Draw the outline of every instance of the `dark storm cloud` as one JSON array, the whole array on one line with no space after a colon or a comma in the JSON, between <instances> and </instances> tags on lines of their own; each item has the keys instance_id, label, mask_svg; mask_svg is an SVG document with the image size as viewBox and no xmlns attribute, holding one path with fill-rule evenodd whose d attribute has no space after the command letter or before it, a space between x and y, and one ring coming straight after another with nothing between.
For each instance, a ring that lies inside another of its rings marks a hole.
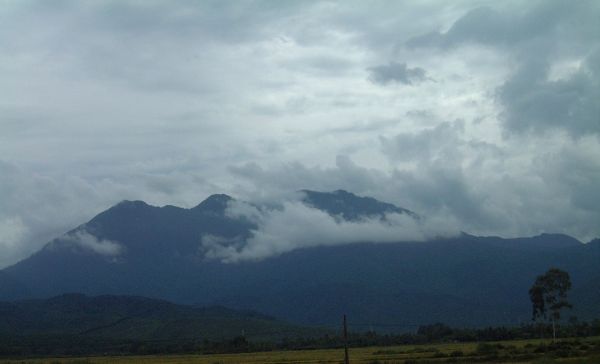
<instances>
[{"instance_id":1,"label":"dark storm cloud","mask_svg":"<svg viewBox=\"0 0 600 364\"><path fill-rule=\"evenodd\" d=\"M404 63L391 62L388 64L369 68L370 74L370 80L375 83L385 85L394 82L410 85L421 82L427 79L426 72L423 68L418 67L410 68Z\"/></svg>"},{"instance_id":2,"label":"dark storm cloud","mask_svg":"<svg viewBox=\"0 0 600 364\"><path fill-rule=\"evenodd\" d=\"M511 132L543 132L550 129L563 130L574 136L582 136L588 134L600 134L600 73L597 65L599 50L595 53L581 61L577 69L563 78L553 80L549 79L550 65L543 61L531 60L525 63L501 86L497 90L498 99L504 107L503 119L505 128Z\"/></svg>"},{"instance_id":3,"label":"dark storm cloud","mask_svg":"<svg viewBox=\"0 0 600 364\"><path fill-rule=\"evenodd\" d=\"M516 66L508 79L497 90L498 100L504 109L503 118L505 129L510 132L541 132L551 129L564 130L575 136L600 132L600 78L598 65L600 61L600 29L597 25L597 20L600 16L600 3L593 1L542 1L520 13L513 11L499 11L485 7L472 10L456 21L446 33L434 32L408 40L407 45L412 48L431 47L452 48L467 44L475 44L500 47L511 55ZM552 70L569 61L577 63L570 72L552 80Z\"/></svg>"},{"instance_id":4,"label":"dark storm cloud","mask_svg":"<svg viewBox=\"0 0 600 364\"><path fill-rule=\"evenodd\" d=\"M498 96L505 108L504 118L506 127L510 130L515 132L532 131L541 132L549 128L562 128L576 136L592 133L600 134L600 69L600 48L593 54L589 56L575 72L563 79L553 80L548 80L549 66L543 61L537 62L531 61L524 65L503 85L498 90Z\"/></svg>"},{"instance_id":5,"label":"dark storm cloud","mask_svg":"<svg viewBox=\"0 0 600 364\"><path fill-rule=\"evenodd\" d=\"M594 236L593 219L600 219L599 200L600 194L592 186L600 180L600 149L594 136L583 137L575 141L567 141L556 135L545 141L533 141L530 136L514 137L502 146L471 139L467 136L463 122L446 123L414 133L403 133L387 138L381 138L383 152L393 161L416 163L414 170L398 169L393 172L393 182L412 205L449 211L461 221L461 226L471 226L482 233L496 231L524 231L523 221L527 220L529 235L541 231L550 219L557 219L564 230L573 228L581 239L587 240ZM541 155L529 155L527 151L541 149L537 143L555 144Z\"/></svg>"},{"instance_id":6,"label":"dark storm cloud","mask_svg":"<svg viewBox=\"0 0 600 364\"><path fill-rule=\"evenodd\" d=\"M393 173L392 177L395 181L396 188L401 189L403 193L411 196L411 200L431 211L445 211L459 220L461 226L478 226L484 229L496 228L503 223L497 219L486 210L481 196L470 182L467 172L458 166L446 166L435 163L423 167L419 173L415 173L398 170Z\"/></svg>"},{"instance_id":7,"label":"dark storm cloud","mask_svg":"<svg viewBox=\"0 0 600 364\"><path fill-rule=\"evenodd\" d=\"M558 36L572 37L582 41L594 39L593 21L598 13L598 4L593 0L573 2L560 0L551 0L549 1L532 1L522 9L516 9L512 8L499 10L489 7L480 7L470 10L456 21L446 33L434 32L414 37L405 43L410 47L453 47L469 42L474 43L512 47L532 40L541 41ZM565 29L566 25L570 26Z\"/></svg>"},{"instance_id":8,"label":"dark storm cloud","mask_svg":"<svg viewBox=\"0 0 600 364\"><path fill-rule=\"evenodd\" d=\"M392 137L380 137L382 150L392 162L415 163L415 169L397 169L392 172L390 184L397 187L397 196L417 208L447 211L460 220L460 226L473 228L481 233L497 231L529 231L529 235L542 231L550 219L556 219L565 231L572 228L581 239L588 240L594 236L593 219L600 219L600 194L594 186L600 179L600 148L594 136L582 137L575 141L565 140L556 135L545 141L533 141L530 136L516 136L501 146L469 138L463 121L441 123L434 127L415 132L401 133ZM543 155L529 155L528 150L538 150L543 147L537 143L550 143L553 147L544 149ZM528 228L522 224L527 219Z\"/></svg>"},{"instance_id":9,"label":"dark storm cloud","mask_svg":"<svg viewBox=\"0 0 600 364\"><path fill-rule=\"evenodd\" d=\"M417 163L417 168L413 170L395 170L392 174L392 178L400 190L419 206L425 206L429 209L449 211L453 215L457 217L466 225L471 224L490 227L500 222L485 208L485 201L477 184L472 180L473 176L469 164L464 163L467 158L474 155L478 155L486 159L497 158L502 154L496 146L485 143L476 143L464 137L464 122L459 121L454 122L443 122L432 128L427 128L415 133L402 133L390 138L380 137L382 151L392 161L401 161Z\"/></svg>"}]
</instances>

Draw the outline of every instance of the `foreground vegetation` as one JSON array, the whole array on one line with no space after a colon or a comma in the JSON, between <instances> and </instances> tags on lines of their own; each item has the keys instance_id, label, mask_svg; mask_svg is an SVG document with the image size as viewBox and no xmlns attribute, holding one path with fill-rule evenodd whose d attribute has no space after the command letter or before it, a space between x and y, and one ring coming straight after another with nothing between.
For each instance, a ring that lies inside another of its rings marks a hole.
<instances>
[{"instance_id":1,"label":"foreground vegetation","mask_svg":"<svg viewBox=\"0 0 600 364\"><path fill-rule=\"evenodd\" d=\"M339 334L331 330L313 330L313 335L300 336L297 331L283 331L280 327L271 328L263 332L247 331L244 336L215 339L196 337L181 337L177 335L169 338L155 340L123 338L116 335L104 337L82 333L76 334L0 335L0 358L64 357L122 356L143 355L205 354L220 354L303 350L336 349L342 347L343 342ZM552 336L552 326L547 324L531 324L512 327L464 328L453 328L440 323L420 326L416 332L404 333L350 332L348 339L349 346L353 348L399 346L447 343L493 342L536 339L542 337L548 338ZM600 319L590 322L571 320L569 324L557 328L558 337L582 338L600 336ZM288 336L278 340L272 338L284 334ZM202 330L195 333L202 334Z\"/></svg>"},{"instance_id":2,"label":"foreground vegetation","mask_svg":"<svg viewBox=\"0 0 600 364\"><path fill-rule=\"evenodd\" d=\"M469 363L534 363L538 364L549 363L600 363L600 337L563 339L554 343L549 340L521 340L475 343L457 343L431 344L354 348L350 349L351 363L390 364ZM59 358L0 360L1 364L69 363L73 364L94 363L196 363L201 364L290 363L341 363L343 358L343 349L298 350L229 354L189 355L111 356L80 358Z\"/></svg>"},{"instance_id":3,"label":"foreground vegetation","mask_svg":"<svg viewBox=\"0 0 600 364\"><path fill-rule=\"evenodd\" d=\"M452 328L440 323L422 326L414 333L391 334L368 332L353 332L348 337L352 363L390 364L401 363L409 364L494 362L501 363L600 363L600 320L585 322L572 319L568 325L558 327L559 337L569 337L552 343L552 327L548 325L524 325L516 327L493 327L477 329ZM343 343L339 335L331 332L320 336L287 338L280 341L265 341L259 337L235 337L231 339L211 340L206 339L134 340L81 335L56 335L0 336L0 363L22 364L35 363L137 363L141 362L170 363L230 364L237 363L340 363L343 357ZM541 335L547 339L538 339Z\"/></svg>"}]
</instances>

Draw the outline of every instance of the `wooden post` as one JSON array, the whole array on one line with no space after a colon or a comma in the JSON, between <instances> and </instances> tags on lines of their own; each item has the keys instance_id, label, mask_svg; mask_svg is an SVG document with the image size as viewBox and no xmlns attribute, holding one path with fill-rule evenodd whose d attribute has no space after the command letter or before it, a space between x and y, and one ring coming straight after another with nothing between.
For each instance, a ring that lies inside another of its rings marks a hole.
<instances>
[{"instance_id":1,"label":"wooden post","mask_svg":"<svg viewBox=\"0 0 600 364\"><path fill-rule=\"evenodd\" d=\"M344 313L343 318L343 325L344 345L344 349L345 357L344 362L345 364L349 364L348 342L347 335L347 327L346 316Z\"/></svg>"}]
</instances>

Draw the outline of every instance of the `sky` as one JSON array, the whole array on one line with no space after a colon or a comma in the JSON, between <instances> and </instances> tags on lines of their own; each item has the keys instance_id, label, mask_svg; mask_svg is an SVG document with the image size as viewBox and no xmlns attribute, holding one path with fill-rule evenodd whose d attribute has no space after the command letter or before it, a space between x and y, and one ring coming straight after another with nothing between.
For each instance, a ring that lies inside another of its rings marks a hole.
<instances>
[{"instance_id":1,"label":"sky","mask_svg":"<svg viewBox=\"0 0 600 364\"><path fill-rule=\"evenodd\" d=\"M328 191L343 189L389 202L473 234L509 237L537 235L544 232L569 234L585 242L600 235L600 2L594 1L226 1L0 1L0 268L15 263L50 241L124 199L191 207L215 192L250 201L267 202L301 189Z\"/></svg>"}]
</instances>

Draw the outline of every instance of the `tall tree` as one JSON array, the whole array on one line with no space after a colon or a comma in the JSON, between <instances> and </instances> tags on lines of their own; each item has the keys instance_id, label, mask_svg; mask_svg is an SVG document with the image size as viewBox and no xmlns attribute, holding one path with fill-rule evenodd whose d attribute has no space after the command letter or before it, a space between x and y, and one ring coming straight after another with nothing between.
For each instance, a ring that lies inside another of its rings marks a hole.
<instances>
[{"instance_id":1,"label":"tall tree","mask_svg":"<svg viewBox=\"0 0 600 364\"><path fill-rule=\"evenodd\" d=\"M556 340L556 322L560 320L560 311L564 308L573 308L567 299L567 292L571 287L570 275L565 271L555 268L551 268L544 274L537 277L529 292L533 310L532 315L533 320L550 318L552 324L553 334L553 340Z\"/></svg>"}]
</instances>

